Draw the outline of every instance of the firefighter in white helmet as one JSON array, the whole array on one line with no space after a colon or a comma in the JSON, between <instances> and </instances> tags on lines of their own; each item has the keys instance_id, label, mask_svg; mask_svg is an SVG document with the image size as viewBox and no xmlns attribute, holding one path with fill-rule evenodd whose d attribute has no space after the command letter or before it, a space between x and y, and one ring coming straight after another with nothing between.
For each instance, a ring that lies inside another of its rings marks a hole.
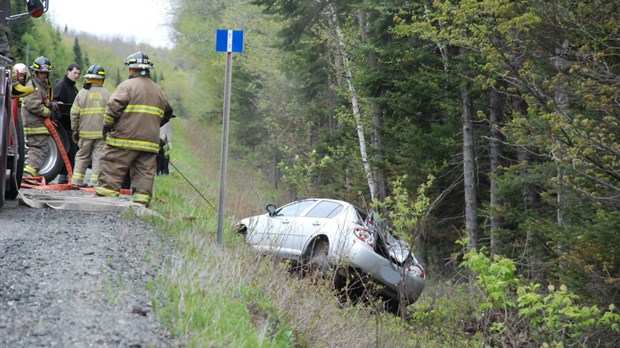
<instances>
[{"instance_id":1,"label":"firefighter in white helmet","mask_svg":"<svg viewBox=\"0 0 620 348\"><path fill-rule=\"evenodd\" d=\"M106 76L105 70L99 65L96 64L89 67L84 77L85 79L84 88L79 91L70 110L70 116L72 135L72 139L78 146L78 150L76 154L71 184L82 187L87 186L95 186L97 182L99 173L99 158L104 145L102 133L103 121L106 105L110 96L110 92L103 86ZM85 183L84 180L89 163L92 163L89 183Z\"/></svg>"},{"instance_id":2,"label":"firefighter in white helmet","mask_svg":"<svg viewBox=\"0 0 620 348\"><path fill-rule=\"evenodd\" d=\"M104 120L103 133L106 143L100 161L99 183L96 187L96 194L100 196L118 197L125 174L129 169L133 201L148 206L151 200L153 192L153 184L156 168L156 156L159 150L159 143L160 127L173 117L172 110L163 91L150 77L150 71L154 67L147 55L139 51L127 57L125 62L129 71L129 78L118 85L108 101Z\"/></svg>"},{"instance_id":3,"label":"firefighter in white helmet","mask_svg":"<svg viewBox=\"0 0 620 348\"><path fill-rule=\"evenodd\" d=\"M13 66L12 81L12 98L22 98L29 94L33 93L35 90L35 88L31 86L26 86L28 75L28 67L22 63L18 63Z\"/></svg>"}]
</instances>

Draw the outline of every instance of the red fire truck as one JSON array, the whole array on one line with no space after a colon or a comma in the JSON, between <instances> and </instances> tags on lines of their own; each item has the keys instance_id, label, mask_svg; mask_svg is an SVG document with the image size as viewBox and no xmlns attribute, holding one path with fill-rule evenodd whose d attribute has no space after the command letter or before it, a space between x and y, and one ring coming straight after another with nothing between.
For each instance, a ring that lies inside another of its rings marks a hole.
<instances>
[{"instance_id":1,"label":"red fire truck","mask_svg":"<svg viewBox=\"0 0 620 348\"><path fill-rule=\"evenodd\" d=\"M0 31L0 35L3 35L0 42L0 159L0 209L4 204L6 199L16 199L21 182L26 154L24 133L21 118L18 112L18 100L11 97L12 59L8 51L8 40L4 32ZM49 0L25 0L27 12L10 15L10 1L3 0L0 10L0 25L7 27L15 20L32 17L39 17L48 10ZM7 47L1 47L2 43Z\"/></svg>"}]
</instances>

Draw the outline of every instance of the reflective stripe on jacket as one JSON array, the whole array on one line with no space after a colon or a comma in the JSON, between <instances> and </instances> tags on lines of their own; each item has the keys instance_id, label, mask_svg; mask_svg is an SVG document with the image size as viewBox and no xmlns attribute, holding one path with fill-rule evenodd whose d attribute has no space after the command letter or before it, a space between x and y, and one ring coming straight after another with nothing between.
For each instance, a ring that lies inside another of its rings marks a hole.
<instances>
[{"instance_id":1,"label":"reflective stripe on jacket","mask_svg":"<svg viewBox=\"0 0 620 348\"><path fill-rule=\"evenodd\" d=\"M99 84L94 84L88 89L84 89L80 90L71 108L71 129L78 132L79 137L85 139L102 139L102 131L104 120L106 105L111 95L109 91Z\"/></svg>"},{"instance_id":2,"label":"reflective stripe on jacket","mask_svg":"<svg viewBox=\"0 0 620 348\"><path fill-rule=\"evenodd\" d=\"M24 97L22 102L21 115L23 123L25 135L50 134L43 121L50 116L50 110L45 105L45 101L49 99L50 88L47 80L42 80L34 74L33 78L29 82L35 90L34 92Z\"/></svg>"},{"instance_id":3,"label":"reflective stripe on jacket","mask_svg":"<svg viewBox=\"0 0 620 348\"><path fill-rule=\"evenodd\" d=\"M165 110L171 109L169 104L161 88L147 76L135 75L118 85L116 89L109 98L104 119L105 123L114 125L113 129L108 135L106 141L107 145L141 151L157 153L159 149L159 134Z\"/></svg>"}]
</instances>

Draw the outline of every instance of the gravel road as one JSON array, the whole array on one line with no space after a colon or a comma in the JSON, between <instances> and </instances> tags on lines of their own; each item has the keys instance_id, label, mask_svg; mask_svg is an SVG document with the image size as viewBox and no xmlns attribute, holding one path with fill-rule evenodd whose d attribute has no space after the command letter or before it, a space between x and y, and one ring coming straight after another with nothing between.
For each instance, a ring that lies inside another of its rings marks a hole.
<instances>
[{"instance_id":1,"label":"gravel road","mask_svg":"<svg viewBox=\"0 0 620 348\"><path fill-rule=\"evenodd\" d=\"M146 288L147 283L155 278L172 252L156 231L136 218L128 219L119 213L101 212L84 212L49 209L34 209L9 200L0 211L0 347L184 347L183 343L175 339L161 326L151 308L152 295Z\"/></svg>"}]
</instances>

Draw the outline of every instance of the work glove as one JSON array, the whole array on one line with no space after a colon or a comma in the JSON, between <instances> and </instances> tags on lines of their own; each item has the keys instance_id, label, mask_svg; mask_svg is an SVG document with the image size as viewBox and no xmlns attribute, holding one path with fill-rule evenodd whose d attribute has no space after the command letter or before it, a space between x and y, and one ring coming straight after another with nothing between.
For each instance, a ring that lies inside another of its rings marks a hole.
<instances>
[{"instance_id":1,"label":"work glove","mask_svg":"<svg viewBox=\"0 0 620 348\"><path fill-rule=\"evenodd\" d=\"M73 131L72 134L72 140L73 140L75 144L77 144L79 140L79 135L78 131Z\"/></svg>"},{"instance_id":2,"label":"work glove","mask_svg":"<svg viewBox=\"0 0 620 348\"><path fill-rule=\"evenodd\" d=\"M59 121L61 117L60 109L59 104L62 102L54 101L48 101L46 105L50 111L50 118L54 121Z\"/></svg>"},{"instance_id":3,"label":"work glove","mask_svg":"<svg viewBox=\"0 0 620 348\"><path fill-rule=\"evenodd\" d=\"M103 140L106 140L107 136L107 135L113 128L113 124L104 124L102 132L103 138Z\"/></svg>"}]
</instances>

